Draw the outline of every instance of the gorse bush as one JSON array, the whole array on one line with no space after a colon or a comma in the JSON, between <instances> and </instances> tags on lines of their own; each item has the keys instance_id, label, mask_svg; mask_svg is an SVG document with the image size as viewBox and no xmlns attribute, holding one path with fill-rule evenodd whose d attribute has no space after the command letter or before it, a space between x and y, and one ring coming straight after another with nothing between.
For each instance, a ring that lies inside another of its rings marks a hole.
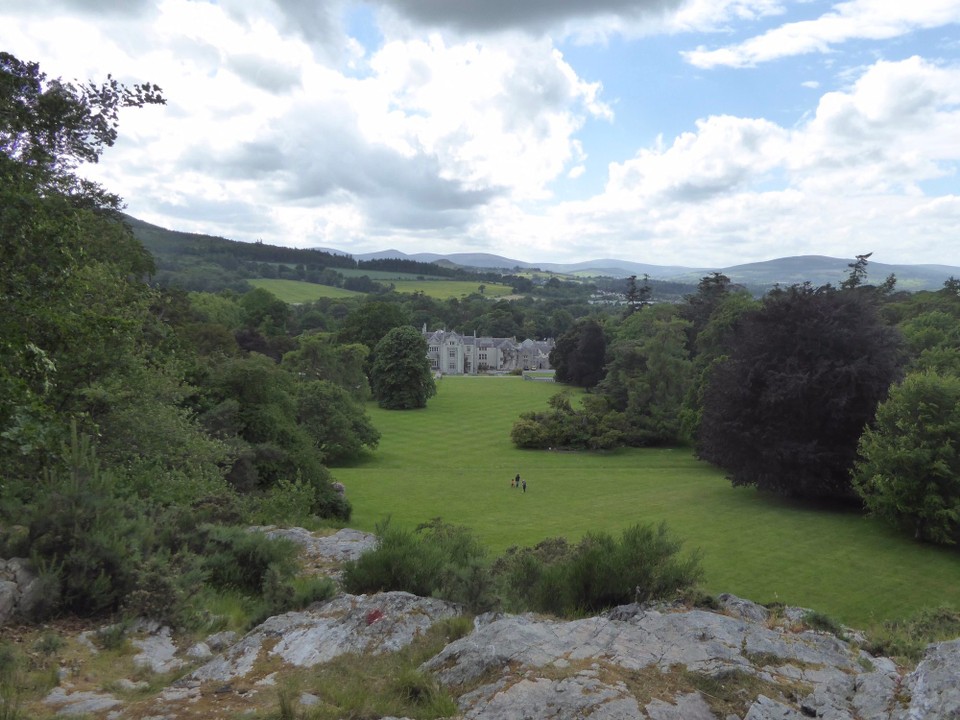
<instances>
[{"instance_id":1,"label":"gorse bush","mask_svg":"<svg viewBox=\"0 0 960 720\"><path fill-rule=\"evenodd\" d=\"M438 518L411 531L394 527L387 520L377 526L378 542L375 550L344 566L343 585L346 592L357 593L403 590L425 597L433 596L460 603L474 611L485 611L494 605L492 586L484 548L468 529L444 523Z\"/></svg>"},{"instance_id":2,"label":"gorse bush","mask_svg":"<svg viewBox=\"0 0 960 720\"><path fill-rule=\"evenodd\" d=\"M635 525L625 530L619 540L606 533L590 533L572 547L561 538L545 541L530 550L511 549L494 566L505 602L514 610L530 609L565 616L573 616L600 611L622 604L669 598L695 587L702 575L698 552L686 557L678 557L682 543L670 536L664 523L658 526Z\"/></svg>"},{"instance_id":3,"label":"gorse bush","mask_svg":"<svg viewBox=\"0 0 960 720\"><path fill-rule=\"evenodd\" d=\"M411 532L384 524L378 528L379 540L377 548L345 566L344 588L352 593L403 590L423 596L434 596L461 603L474 611L486 611L498 605L513 611L534 610L564 616L575 616L633 602L673 597L695 587L702 574L698 553L679 558L681 542L671 537L665 526L632 526L618 539L603 533L589 534L573 547L563 538L545 540L532 549L512 549L488 566L481 546L469 530L434 520Z\"/></svg>"},{"instance_id":4,"label":"gorse bush","mask_svg":"<svg viewBox=\"0 0 960 720\"><path fill-rule=\"evenodd\" d=\"M28 530L20 550L29 552L36 565L58 579L59 608L82 616L117 610L122 600L134 589L137 570L145 553L149 532L142 511L128 501L113 494L112 475L101 470L88 436L78 436L75 427L70 445L64 448L63 457L57 466L46 471L35 500L23 509L23 522Z\"/></svg>"}]
</instances>

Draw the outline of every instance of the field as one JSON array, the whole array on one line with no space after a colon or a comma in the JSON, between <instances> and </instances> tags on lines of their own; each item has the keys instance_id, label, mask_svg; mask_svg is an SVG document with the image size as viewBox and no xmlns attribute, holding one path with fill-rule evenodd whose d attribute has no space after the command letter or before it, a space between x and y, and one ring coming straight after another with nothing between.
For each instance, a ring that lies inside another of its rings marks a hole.
<instances>
[{"instance_id":1,"label":"field","mask_svg":"<svg viewBox=\"0 0 960 720\"><path fill-rule=\"evenodd\" d=\"M721 472L696 460L689 449L630 449L607 454L516 450L509 441L509 429L521 411L543 407L560 386L510 377L445 377L425 410L401 412L368 408L383 437L379 448L354 466L333 469L335 477L344 483L355 510L351 526L371 531L388 514L393 522L411 527L435 516L471 527L495 553L513 545L531 545L546 537L564 535L573 540L590 530L617 531L633 523L666 521L672 532L686 541L684 548L702 550L707 592L730 592L764 603L776 601L813 608L857 627L879 620L907 616L921 607L949 604L960 608L960 556L957 552L920 545L857 513L823 510L731 486ZM526 494L510 488L509 480L519 472L529 482Z\"/></svg>"},{"instance_id":2,"label":"field","mask_svg":"<svg viewBox=\"0 0 960 720\"><path fill-rule=\"evenodd\" d=\"M364 294L330 286L284 279L247 279L252 286L265 289L284 302L294 304L308 302L323 298L342 298L362 296Z\"/></svg>"},{"instance_id":3,"label":"field","mask_svg":"<svg viewBox=\"0 0 960 720\"><path fill-rule=\"evenodd\" d=\"M251 279L247 281L253 286L265 288L281 300L290 303L300 303L312 301L322 297L343 298L360 296L364 294L335 287L285 279ZM455 297L459 298L477 292L481 283L473 281L443 280L415 280L383 279L382 282L394 284L396 292L403 293L423 292L427 296L441 300ZM488 297L501 297L509 295L513 290L507 286L486 283L484 294Z\"/></svg>"}]
</instances>

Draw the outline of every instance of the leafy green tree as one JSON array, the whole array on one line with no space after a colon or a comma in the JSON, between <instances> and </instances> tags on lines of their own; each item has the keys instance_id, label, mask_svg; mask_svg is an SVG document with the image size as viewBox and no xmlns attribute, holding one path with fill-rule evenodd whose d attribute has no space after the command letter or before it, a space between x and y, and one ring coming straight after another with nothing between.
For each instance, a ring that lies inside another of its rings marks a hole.
<instances>
[{"instance_id":1,"label":"leafy green tree","mask_svg":"<svg viewBox=\"0 0 960 720\"><path fill-rule=\"evenodd\" d=\"M942 310L934 310L914 317L900 324L899 328L903 334L912 359L911 366L912 370L929 370L942 374L960 375L960 317Z\"/></svg>"},{"instance_id":2,"label":"leafy green tree","mask_svg":"<svg viewBox=\"0 0 960 720\"><path fill-rule=\"evenodd\" d=\"M434 396L436 389L427 355L427 344L421 333L411 326L403 326L391 329L376 346L371 378L373 395L381 407L389 409L410 409L426 407L428 398Z\"/></svg>"},{"instance_id":3,"label":"leafy green tree","mask_svg":"<svg viewBox=\"0 0 960 720\"><path fill-rule=\"evenodd\" d=\"M74 173L80 163L97 161L104 149L114 143L119 109L163 102L155 85L126 87L111 78L101 85L75 85L47 77L36 65L0 51L0 450L8 476L35 474L65 440L69 415L84 416L83 391L86 385L118 369L128 352L151 353L150 340L162 340L164 332L152 315L152 294L138 279L154 270L151 257L118 220L119 198ZM143 338L147 325L154 337Z\"/></svg>"},{"instance_id":4,"label":"leafy green tree","mask_svg":"<svg viewBox=\"0 0 960 720\"><path fill-rule=\"evenodd\" d=\"M892 388L888 399L878 406L874 425L865 430L859 442L860 459L854 469L854 487L871 513L899 527L912 532L916 539L943 544L955 544L960 536L960 377L939 375L931 371L909 374L902 383Z\"/></svg>"},{"instance_id":5,"label":"leafy green tree","mask_svg":"<svg viewBox=\"0 0 960 720\"><path fill-rule=\"evenodd\" d=\"M333 464L359 456L364 447L374 449L379 442L380 434L372 424L361 406L341 387L324 379L301 384L298 393L298 422L306 429L326 463Z\"/></svg>"},{"instance_id":6,"label":"leafy green tree","mask_svg":"<svg viewBox=\"0 0 960 720\"><path fill-rule=\"evenodd\" d=\"M349 393L355 400L364 401L370 397L369 383L364 372L364 364L370 352L366 346L358 343L346 344L335 344L329 336L318 334L309 334L298 337L298 347L283 356L283 366L296 375L309 380L326 380L338 385Z\"/></svg>"},{"instance_id":7,"label":"leafy green tree","mask_svg":"<svg viewBox=\"0 0 960 720\"><path fill-rule=\"evenodd\" d=\"M603 370L606 358L606 341L603 330L599 323L593 319L585 319L578 322L569 330L557 339L554 349L550 352L550 362L555 371L555 376L557 381L587 388L595 386L603 377Z\"/></svg>"},{"instance_id":8,"label":"leafy green tree","mask_svg":"<svg viewBox=\"0 0 960 720\"><path fill-rule=\"evenodd\" d=\"M688 322L681 319L674 306L662 305L631 314L622 322L610 347L606 375L596 389L610 401L612 408L622 413L630 428L628 440L631 445L654 445L677 444L681 439L681 411L693 378L693 368L686 346Z\"/></svg>"},{"instance_id":9,"label":"leafy green tree","mask_svg":"<svg viewBox=\"0 0 960 720\"><path fill-rule=\"evenodd\" d=\"M264 288L256 288L241 296L240 305L243 311L243 321L246 327L256 329L266 336L285 334L292 315L288 305Z\"/></svg>"},{"instance_id":10,"label":"leafy green tree","mask_svg":"<svg viewBox=\"0 0 960 720\"><path fill-rule=\"evenodd\" d=\"M727 470L734 485L752 485L784 494L809 497L853 498L850 476L859 437L892 383L898 378L902 361L899 334L880 320L872 296L855 291L838 291L828 287L815 289L805 284L767 295L761 309L743 314L734 330L734 345L730 356L710 371L696 446L699 456Z\"/></svg>"},{"instance_id":11,"label":"leafy green tree","mask_svg":"<svg viewBox=\"0 0 960 720\"><path fill-rule=\"evenodd\" d=\"M405 308L396 303L379 301L366 302L350 312L344 320L338 336L339 342L344 344L357 343L365 345L370 351L364 367L365 372L370 376L375 362L376 348L381 339L393 328L409 325L410 320Z\"/></svg>"},{"instance_id":12,"label":"leafy green tree","mask_svg":"<svg viewBox=\"0 0 960 720\"><path fill-rule=\"evenodd\" d=\"M725 275L719 272L714 272L700 279L695 294L686 296L686 302L682 307L682 316L691 323L688 332L689 344L692 353L697 353L696 340L702 330L707 324L711 316L718 305L731 291L732 281Z\"/></svg>"}]
</instances>

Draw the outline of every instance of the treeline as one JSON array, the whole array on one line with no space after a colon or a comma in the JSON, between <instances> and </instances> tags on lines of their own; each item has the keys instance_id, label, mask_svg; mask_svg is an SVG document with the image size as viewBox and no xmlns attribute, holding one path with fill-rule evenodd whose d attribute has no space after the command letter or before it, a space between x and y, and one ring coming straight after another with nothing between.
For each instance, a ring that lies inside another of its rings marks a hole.
<instances>
[{"instance_id":1,"label":"treeline","mask_svg":"<svg viewBox=\"0 0 960 720\"><path fill-rule=\"evenodd\" d=\"M548 411L523 414L512 429L513 442L521 447L608 448L692 443L698 455L726 470L732 482L795 497L861 504L869 511L927 541L954 545L960 537L960 281L950 278L938 292L898 293L892 276L875 286L866 283L868 256L860 256L839 287L802 285L775 289L758 300L717 272L702 279L696 293L678 305L629 304L622 316L583 317L558 339L551 358L558 381L590 389L578 407L562 394L554 398Z\"/></svg>"},{"instance_id":2,"label":"treeline","mask_svg":"<svg viewBox=\"0 0 960 720\"><path fill-rule=\"evenodd\" d=\"M529 278L497 271L454 267L402 258L384 258L358 261L349 256L316 249L301 249L270 245L261 242L245 243L218 237L167 230L125 215L124 220L135 236L154 256L155 269L149 281L161 287L176 287L188 290L215 292L225 290L244 292L251 289L248 279L288 279L343 288L358 292L379 294L390 291L389 284L373 279L381 273L394 273L429 279L449 279L508 284L518 293L534 291L535 285ZM375 276L364 275L364 270Z\"/></svg>"}]
</instances>

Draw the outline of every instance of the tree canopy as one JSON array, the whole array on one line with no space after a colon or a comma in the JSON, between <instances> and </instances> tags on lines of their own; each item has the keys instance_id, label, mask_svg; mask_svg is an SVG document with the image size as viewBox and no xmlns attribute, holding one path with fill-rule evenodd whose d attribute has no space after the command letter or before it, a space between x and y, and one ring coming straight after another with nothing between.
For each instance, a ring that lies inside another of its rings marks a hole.
<instances>
[{"instance_id":1,"label":"tree canopy","mask_svg":"<svg viewBox=\"0 0 960 720\"><path fill-rule=\"evenodd\" d=\"M853 498L849 472L855 459L858 439L893 381L899 376L902 359L898 333L881 321L871 296L856 290L839 291L829 287L815 288L805 284L767 295L760 309L742 314L734 331L735 340L729 358L713 367L703 398L703 413L696 444L699 456L727 470L734 485L750 485L794 496Z\"/></svg>"},{"instance_id":2,"label":"tree canopy","mask_svg":"<svg viewBox=\"0 0 960 720\"><path fill-rule=\"evenodd\" d=\"M427 344L420 332L411 326L403 326L391 329L375 347L375 357L371 373L371 383L373 394L381 407L389 409L412 409L425 407L428 399L434 395L436 390L427 353Z\"/></svg>"},{"instance_id":3,"label":"tree canopy","mask_svg":"<svg viewBox=\"0 0 960 720\"><path fill-rule=\"evenodd\" d=\"M912 533L916 539L944 544L955 544L960 535L960 377L939 375L932 372L913 373L891 389L889 398L877 408L875 425L866 429L859 443L860 460L855 464L854 487L871 513Z\"/></svg>"}]
</instances>

